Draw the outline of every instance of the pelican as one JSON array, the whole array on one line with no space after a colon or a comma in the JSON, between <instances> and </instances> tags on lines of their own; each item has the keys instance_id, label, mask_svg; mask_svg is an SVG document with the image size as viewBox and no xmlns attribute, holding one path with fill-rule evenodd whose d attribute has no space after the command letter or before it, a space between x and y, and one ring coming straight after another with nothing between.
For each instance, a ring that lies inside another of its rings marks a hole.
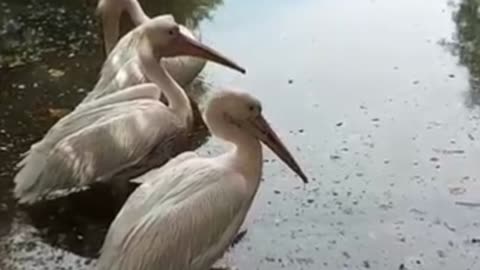
<instances>
[{"instance_id":1,"label":"pelican","mask_svg":"<svg viewBox=\"0 0 480 270\"><path fill-rule=\"evenodd\" d=\"M103 65L100 78L94 88L84 99L81 103L85 103L116 91L141 83L145 82L149 79L138 69L138 58L134 48L140 37L141 28L137 27L150 20L150 19L144 12L137 0L99 0L97 7L97 12L102 20L105 49L107 55L107 59ZM174 80L178 82L182 87L188 86L203 69L206 63L205 59L187 56L179 56L171 58L167 58L163 60L165 67ZM125 11L129 14L135 28L122 37L118 43L119 33L119 25L121 14ZM193 33L183 25L179 25L180 32L185 35L193 39L197 39Z\"/></svg>"},{"instance_id":2,"label":"pelican","mask_svg":"<svg viewBox=\"0 0 480 270\"><path fill-rule=\"evenodd\" d=\"M272 150L307 184L307 177L287 149L262 115L261 103L249 94L237 91L224 90L214 93L206 106L204 118L207 125L213 135L233 145L226 153L211 158L201 157L192 152L185 152L162 166L130 181L141 184L130 196L110 226L103 244L96 268L98 270L124 270L131 269L142 270L167 269L200 270L208 269L221 257L235 237L245 218L260 184L262 172L262 149L260 141L264 143Z\"/></svg>"},{"instance_id":3,"label":"pelican","mask_svg":"<svg viewBox=\"0 0 480 270\"><path fill-rule=\"evenodd\" d=\"M178 153L180 145L185 142L192 120L192 111L190 101L183 90L168 73L158 58L177 55L190 55L204 58L245 73L243 68L214 50L183 34L171 16L161 16L150 20L139 27L139 42L136 47L139 57L139 67L153 83L137 85L85 104L57 122L40 142L33 145L27 155L19 164L20 170L15 177L14 195L21 203L30 204L54 191L76 188L99 182L105 182L114 178L125 179L138 175L153 167L159 166ZM160 90L164 93L169 102L168 107L159 101Z\"/></svg>"}]
</instances>

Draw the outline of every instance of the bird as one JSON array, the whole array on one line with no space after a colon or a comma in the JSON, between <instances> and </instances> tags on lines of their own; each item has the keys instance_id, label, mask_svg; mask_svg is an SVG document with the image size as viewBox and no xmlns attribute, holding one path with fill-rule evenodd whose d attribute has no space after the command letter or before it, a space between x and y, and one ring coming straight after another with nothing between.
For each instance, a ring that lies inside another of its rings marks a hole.
<instances>
[{"instance_id":1,"label":"bird","mask_svg":"<svg viewBox=\"0 0 480 270\"><path fill-rule=\"evenodd\" d=\"M298 164L262 115L262 107L260 101L243 90L223 89L212 94L206 106L203 116L210 131L214 136L232 145L226 152L214 157L202 157L194 152L184 152L171 160L163 166L150 171L130 181L140 184L130 195L110 226L104 240L96 266L96 270L121 270L132 269L143 270L166 269L199 270L209 269L225 252L241 227L251 205L261 181L263 163L261 141L272 150L307 184L308 179Z\"/></svg>"},{"instance_id":2,"label":"bird","mask_svg":"<svg viewBox=\"0 0 480 270\"><path fill-rule=\"evenodd\" d=\"M60 120L51 128L40 142L34 144L18 164L19 170L14 179L14 195L21 204L31 204L55 191L82 187L99 182L123 182L111 180L117 178L126 180L149 169L160 165L178 153L187 139L192 120L192 113L190 101L183 90L167 72L162 61L158 62L157 58L179 55L189 55L202 57L245 74L245 69L214 50L183 34L172 16L159 16L143 24L138 31L140 36L136 47L139 57L139 66L152 83L136 85L82 105ZM168 107L158 99L161 92L165 94L169 102Z\"/></svg>"},{"instance_id":3,"label":"bird","mask_svg":"<svg viewBox=\"0 0 480 270\"><path fill-rule=\"evenodd\" d=\"M97 14L101 18L103 31L105 50L107 58L103 64L100 77L92 91L88 93L82 102L85 103L100 97L136 84L146 82L148 79L138 69L138 58L134 48L140 36L140 31L139 26L150 20L143 10L137 0L99 0L97 7ZM206 61L202 58L187 56L175 56L177 57L167 58L163 60L165 66L170 75L183 87L187 87L196 78L206 65ZM119 28L121 15L124 11L129 14L135 28L122 37L119 42ZM188 36L193 39L200 40L186 27L179 24L179 29L183 34ZM170 16L168 13L164 16Z\"/></svg>"}]
</instances>

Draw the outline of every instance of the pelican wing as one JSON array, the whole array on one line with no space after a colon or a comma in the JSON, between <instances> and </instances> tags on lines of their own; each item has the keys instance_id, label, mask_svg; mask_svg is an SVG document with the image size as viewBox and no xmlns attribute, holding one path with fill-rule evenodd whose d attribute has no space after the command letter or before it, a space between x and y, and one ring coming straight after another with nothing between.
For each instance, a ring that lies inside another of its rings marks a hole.
<instances>
[{"instance_id":1,"label":"pelican wing","mask_svg":"<svg viewBox=\"0 0 480 270\"><path fill-rule=\"evenodd\" d=\"M158 177L162 172L178 165L186 161L186 160L198 157L197 153L191 152L184 152L173 158L167 163L164 165L160 167L151 170L144 174L140 176L130 180L130 182L138 184L142 184L148 182L156 181Z\"/></svg>"},{"instance_id":2,"label":"pelican wing","mask_svg":"<svg viewBox=\"0 0 480 270\"><path fill-rule=\"evenodd\" d=\"M149 106L152 102L148 100L139 100L134 102L111 104L96 108L93 108L71 112L71 113L61 119L53 126L49 130L42 140L33 144L28 151L24 154L24 158L17 164L17 167L21 168L32 162L36 163L45 158L53 148L59 141L72 134L80 131L99 122L101 122L108 118L124 114L130 111L134 107Z\"/></svg>"},{"instance_id":3,"label":"pelican wing","mask_svg":"<svg viewBox=\"0 0 480 270\"><path fill-rule=\"evenodd\" d=\"M147 99L158 100L160 97L161 91L155 84L151 83L144 83L129 87L121 91L110 94L97 99L91 102L86 103L82 103L74 110L78 111L82 111L117 103L126 101L130 101L138 99Z\"/></svg>"},{"instance_id":4,"label":"pelican wing","mask_svg":"<svg viewBox=\"0 0 480 270\"><path fill-rule=\"evenodd\" d=\"M156 181L147 181L133 192L112 224L106 237L97 266L98 270L114 269L118 270L129 269L147 270L160 269L206 269L218 259L226 249L239 228L245 216L243 209L247 200L243 184L244 180L240 175L227 172L205 159L193 158L164 170L156 176Z\"/></svg>"},{"instance_id":5,"label":"pelican wing","mask_svg":"<svg viewBox=\"0 0 480 270\"><path fill-rule=\"evenodd\" d=\"M94 123L63 138L46 153L31 152L31 160L29 160L17 175L15 179L16 184L15 193L22 203L30 203L42 196L55 190L71 188L90 184L94 182L108 180L118 172L137 164L153 149L158 145L171 143L181 130L182 126L178 123L175 117L159 101L145 100L122 103L123 111L113 111L112 115L105 115Z\"/></svg>"},{"instance_id":6,"label":"pelican wing","mask_svg":"<svg viewBox=\"0 0 480 270\"><path fill-rule=\"evenodd\" d=\"M138 57L135 53L135 50L128 53L129 57L124 60L118 60L119 64L114 64L115 62L106 63L102 69L101 76L94 87L92 91L88 93L86 97L82 100L81 104L84 104L116 92L122 92L129 87L144 83L148 81L145 77L143 72L140 67ZM116 59L116 55L111 56Z\"/></svg>"},{"instance_id":7,"label":"pelican wing","mask_svg":"<svg viewBox=\"0 0 480 270\"><path fill-rule=\"evenodd\" d=\"M17 167L22 167L32 159L32 156L44 155L49 152L58 141L69 135L78 131L102 119L123 113L130 110L130 106L126 106L118 103L129 101L144 99L158 100L160 96L160 89L153 84L142 84L111 95L109 95L79 107L61 119L53 126L49 130L42 140L33 144L30 149L25 153L25 157L18 163ZM140 100L139 104L143 103Z\"/></svg>"}]
</instances>

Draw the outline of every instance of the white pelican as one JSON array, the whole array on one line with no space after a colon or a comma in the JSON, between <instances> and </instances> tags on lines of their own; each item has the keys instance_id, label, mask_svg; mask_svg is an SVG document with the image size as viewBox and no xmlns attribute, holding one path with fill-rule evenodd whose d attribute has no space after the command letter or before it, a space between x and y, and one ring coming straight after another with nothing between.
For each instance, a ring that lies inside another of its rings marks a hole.
<instances>
[{"instance_id":1,"label":"white pelican","mask_svg":"<svg viewBox=\"0 0 480 270\"><path fill-rule=\"evenodd\" d=\"M107 58L102 68L100 77L94 88L84 99L81 103L85 103L111 93L141 83L149 81L138 67L138 56L134 48L140 37L140 29L137 27L151 19L145 14L137 0L99 0L97 7L97 11L102 20L105 49L107 54ZM166 68L170 75L183 87L189 85L202 70L207 62L203 59L189 56L178 56L171 58L166 58L163 60ZM122 12L128 12L134 24L135 28L122 37L118 43L119 33L119 24ZM193 39L197 39L189 29L179 24L180 31L184 34Z\"/></svg>"},{"instance_id":2,"label":"white pelican","mask_svg":"<svg viewBox=\"0 0 480 270\"><path fill-rule=\"evenodd\" d=\"M262 173L262 152L261 141L277 154L306 184L307 178L292 156L269 125L262 115L260 102L248 94L230 91L221 91L213 95L204 113L205 122L213 135L234 145L224 154L211 158L201 157L192 152L186 152L176 157L160 168L155 169L131 181L142 184L130 196L112 223L103 244L96 270L153 270L162 269L207 270L221 257L235 237L246 216L259 186Z\"/></svg>"},{"instance_id":3,"label":"white pelican","mask_svg":"<svg viewBox=\"0 0 480 270\"><path fill-rule=\"evenodd\" d=\"M183 34L171 16L159 16L141 25L138 30L139 40L136 46L139 56L139 64L142 71L154 84L138 85L82 105L55 124L41 141L33 145L27 155L19 164L20 170L14 179L15 185L14 194L20 203L32 203L51 192L84 186L98 182L107 181L115 177L127 179L160 165L179 152L178 146L185 142L192 120L192 112L190 102L183 90L170 76L163 66L156 60L160 57L178 55L189 55L202 57L245 73L244 69L220 54ZM168 107L159 101L160 88L166 96L169 102Z\"/></svg>"}]
</instances>

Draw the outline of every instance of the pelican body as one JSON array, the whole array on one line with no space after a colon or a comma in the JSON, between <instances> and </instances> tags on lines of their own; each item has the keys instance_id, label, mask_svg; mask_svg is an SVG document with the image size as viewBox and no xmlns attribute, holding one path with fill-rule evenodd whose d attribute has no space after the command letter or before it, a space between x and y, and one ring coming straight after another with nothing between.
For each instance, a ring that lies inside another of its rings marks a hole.
<instances>
[{"instance_id":1,"label":"pelican body","mask_svg":"<svg viewBox=\"0 0 480 270\"><path fill-rule=\"evenodd\" d=\"M107 58L102 67L99 80L92 91L85 97L81 104L86 103L103 96L141 83L149 82L149 79L143 73L139 67L139 58L135 47L141 36L141 25L151 19L144 12L137 0L99 0L97 7L97 12L101 18L103 29L104 42ZM187 56L177 56L175 57L163 59L163 63L166 69L176 82L186 88L202 70L207 62L203 58ZM119 42L119 25L122 12L128 12L135 28L122 37ZM180 32L185 35L197 41L197 37L185 26L179 25Z\"/></svg>"},{"instance_id":2,"label":"pelican body","mask_svg":"<svg viewBox=\"0 0 480 270\"><path fill-rule=\"evenodd\" d=\"M183 90L168 73L158 59L165 56L182 55L189 55L201 57L245 73L244 69L214 50L183 34L171 16L161 16L144 23L139 30L139 41L136 46L141 70L153 83L134 86L81 105L71 113L60 120L51 128L41 141L33 145L27 155L19 164L20 170L15 177L14 195L22 203L32 203L54 191L82 187L98 182L105 182L117 178L128 179L162 164L181 151L181 145L185 144L192 122L192 108L188 98ZM160 89L166 96L169 102L168 107L159 101Z\"/></svg>"},{"instance_id":3,"label":"pelican body","mask_svg":"<svg viewBox=\"0 0 480 270\"><path fill-rule=\"evenodd\" d=\"M186 152L171 160L164 166L151 171L131 181L142 184L130 196L112 223L105 239L97 265L97 270L125 270L129 269L144 270L169 269L196 270L207 270L221 257L237 234L244 220L258 189L262 173L262 141L268 146L293 170L307 183L307 178L294 159L262 116L260 102L250 95L241 92L225 90L215 93L207 105L204 115L205 121L211 133L233 145L226 153L211 158L201 157L192 152Z\"/></svg>"}]
</instances>

